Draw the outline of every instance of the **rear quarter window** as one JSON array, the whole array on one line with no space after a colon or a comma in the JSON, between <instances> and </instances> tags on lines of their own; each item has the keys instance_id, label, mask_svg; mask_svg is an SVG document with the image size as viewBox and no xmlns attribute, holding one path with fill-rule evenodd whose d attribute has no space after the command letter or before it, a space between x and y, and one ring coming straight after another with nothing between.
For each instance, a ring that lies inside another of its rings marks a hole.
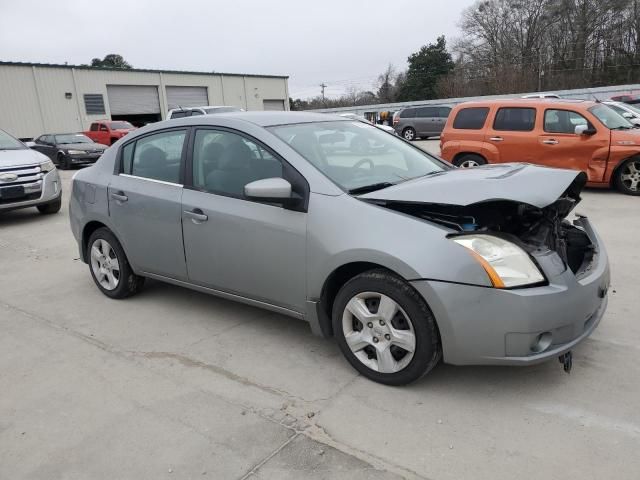
<instances>
[{"instance_id":1,"label":"rear quarter window","mask_svg":"<svg viewBox=\"0 0 640 480\"><path fill-rule=\"evenodd\" d=\"M482 129L484 125L489 112L489 107L471 107L459 110L454 120L453 125L453 129L460 129L477 130Z\"/></svg>"},{"instance_id":2,"label":"rear quarter window","mask_svg":"<svg viewBox=\"0 0 640 480\"><path fill-rule=\"evenodd\" d=\"M415 118L416 114L416 109L407 109L400 112L400 118Z\"/></svg>"}]
</instances>

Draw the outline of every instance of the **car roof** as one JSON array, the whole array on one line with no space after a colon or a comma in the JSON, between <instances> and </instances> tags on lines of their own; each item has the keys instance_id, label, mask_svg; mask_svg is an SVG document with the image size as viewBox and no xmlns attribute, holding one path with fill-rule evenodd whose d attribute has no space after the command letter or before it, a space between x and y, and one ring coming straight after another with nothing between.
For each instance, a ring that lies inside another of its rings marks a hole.
<instances>
[{"instance_id":1,"label":"car roof","mask_svg":"<svg viewBox=\"0 0 640 480\"><path fill-rule=\"evenodd\" d=\"M351 119L331 114L307 112L273 111L252 111L250 112L230 112L220 113L213 116L206 115L202 116L190 117L166 121L179 121L198 124L209 123L215 124L219 118L232 118L249 122L261 127L265 127L281 125L318 122L339 121L350 121Z\"/></svg>"},{"instance_id":2,"label":"car roof","mask_svg":"<svg viewBox=\"0 0 640 480\"><path fill-rule=\"evenodd\" d=\"M495 105L510 107L521 107L543 105L551 105L557 107L574 108L577 106L582 106L586 109L599 103L591 100L554 98L516 98L514 99L499 99L480 101L473 101L461 103L456 106L456 108L483 107L489 107Z\"/></svg>"}]
</instances>

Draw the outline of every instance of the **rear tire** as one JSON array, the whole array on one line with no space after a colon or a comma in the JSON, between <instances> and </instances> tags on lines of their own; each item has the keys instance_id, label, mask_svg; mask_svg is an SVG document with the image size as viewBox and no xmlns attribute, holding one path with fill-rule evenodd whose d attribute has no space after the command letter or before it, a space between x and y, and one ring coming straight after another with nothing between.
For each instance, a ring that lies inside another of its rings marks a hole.
<instances>
[{"instance_id":1,"label":"rear tire","mask_svg":"<svg viewBox=\"0 0 640 480\"><path fill-rule=\"evenodd\" d=\"M613 182L616 189L622 193L629 195L636 196L640 195L640 157L635 157L624 161L615 172Z\"/></svg>"},{"instance_id":2,"label":"rear tire","mask_svg":"<svg viewBox=\"0 0 640 480\"><path fill-rule=\"evenodd\" d=\"M62 203L62 198L60 197L53 202L37 206L38 211L42 214L53 214L57 213L61 209Z\"/></svg>"},{"instance_id":3,"label":"rear tire","mask_svg":"<svg viewBox=\"0 0 640 480\"><path fill-rule=\"evenodd\" d=\"M120 299L134 295L142 289L145 278L137 275L133 272L120 243L110 230L103 227L92 233L87 244L86 258L88 262L91 275L99 290L105 295L111 298Z\"/></svg>"},{"instance_id":4,"label":"rear tire","mask_svg":"<svg viewBox=\"0 0 640 480\"><path fill-rule=\"evenodd\" d=\"M333 330L342 353L357 371L373 381L389 385L403 385L413 382L432 370L441 358L440 338L434 316L423 298L404 280L383 269L376 269L358 275L347 282L339 291L334 302L332 316Z\"/></svg>"},{"instance_id":5,"label":"rear tire","mask_svg":"<svg viewBox=\"0 0 640 480\"><path fill-rule=\"evenodd\" d=\"M456 166L460 168L470 168L479 166L487 164L487 161L482 156L475 154L467 153L469 154L464 154L456 158L452 163Z\"/></svg>"},{"instance_id":6,"label":"rear tire","mask_svg":"<svg viewBox=\"0 0 640 480\"><path fill-rule=\"evenodd\" d=\"M416 140L416 133L415 129L411 127L408 127L403 130L402 135L404 139L408 141L412 141Z\"/></svg>"}]
</instances>

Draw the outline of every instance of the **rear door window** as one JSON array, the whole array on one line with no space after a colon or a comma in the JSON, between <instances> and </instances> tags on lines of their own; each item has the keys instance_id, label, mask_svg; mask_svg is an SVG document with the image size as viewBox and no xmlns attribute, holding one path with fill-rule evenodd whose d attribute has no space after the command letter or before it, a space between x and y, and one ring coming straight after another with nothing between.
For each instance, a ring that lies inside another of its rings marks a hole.
<instances>
[{"instance_id":1,"label":"rear door window","mask_svg":"<svg viewBox=\"0 0 640 480\"><path fill-rule=\"evenodd\" d=\"M438 115L438 108L436 107L422 107L416 109L416 117L424 118L428 118L437 117Z\"/></svg>"},{"instance_id":2,"label":"rear door window","mask_svg":"<svg viewBox=\"0 0 640 480\"><path fill-rule=\"evenodd\" d=\"M503 131L531 131L534 129L536 114L536 110L533 108L500 108L496 114L493 126L494 130Z\"/></svg>"},{"instance_id":3,"label":"rear door window","mask_svg":"<svg viewBox=\"0 0 640 480\"><path fill-rule=\"evenodd\" d=\"M98 131L99 129L99 124L95 123L92 123L90 127L90 131Z\"/></svg>"},{"instance_id":4,"label":"rear door window","mask_svg":"<svg viewBox=\"0 0 640 480\"><path fill-rule=\"evenodd\" d=\"M451 108L449 107L438 107L438 116L442 118L447 118L449 115L451 111Z\"/></svg>"},{"instance_id":5,"label":"rear door window","mask_svg":"<svg viewBox=\"0 0 640 480\"><path fill-rule=\"evenodd\" d=\"M186 130L174 130L146 136L132 143L125 145L122 152L123 168L123 173L145 178L179 184L180 180L181 163L186 135Z\"/></svg>"},{"instance_id":6,"label":"rear door window","mask_svg":"<svg viewBox=\"0 0 640 480\"><path fill-rule=\"evenodd\" d=\"M471 107L461 109L457 114L453 124L453 129L464 129L477 130L482 129L484 125L489 112L489 107Z\"/></svg>"}]
</instances>

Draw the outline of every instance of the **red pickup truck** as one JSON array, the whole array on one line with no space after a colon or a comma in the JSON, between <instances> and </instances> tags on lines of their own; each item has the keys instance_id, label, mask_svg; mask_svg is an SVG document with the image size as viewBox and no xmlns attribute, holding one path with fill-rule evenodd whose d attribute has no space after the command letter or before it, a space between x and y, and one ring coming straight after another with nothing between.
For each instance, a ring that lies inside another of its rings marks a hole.
<instances>
[{"instance_id":1,"label":"red pickup truck","mask_svg":"<svg viewBox=\"0 0 640 480\"><path fill-rule=\"evenodd\" d=\"M108 121L97 121L92 123L89 130L82 133L98 144L99 143L106 145L111 145L131 131L137 129L132 124L126 121Z\"/></svg>"}]
</instances>

